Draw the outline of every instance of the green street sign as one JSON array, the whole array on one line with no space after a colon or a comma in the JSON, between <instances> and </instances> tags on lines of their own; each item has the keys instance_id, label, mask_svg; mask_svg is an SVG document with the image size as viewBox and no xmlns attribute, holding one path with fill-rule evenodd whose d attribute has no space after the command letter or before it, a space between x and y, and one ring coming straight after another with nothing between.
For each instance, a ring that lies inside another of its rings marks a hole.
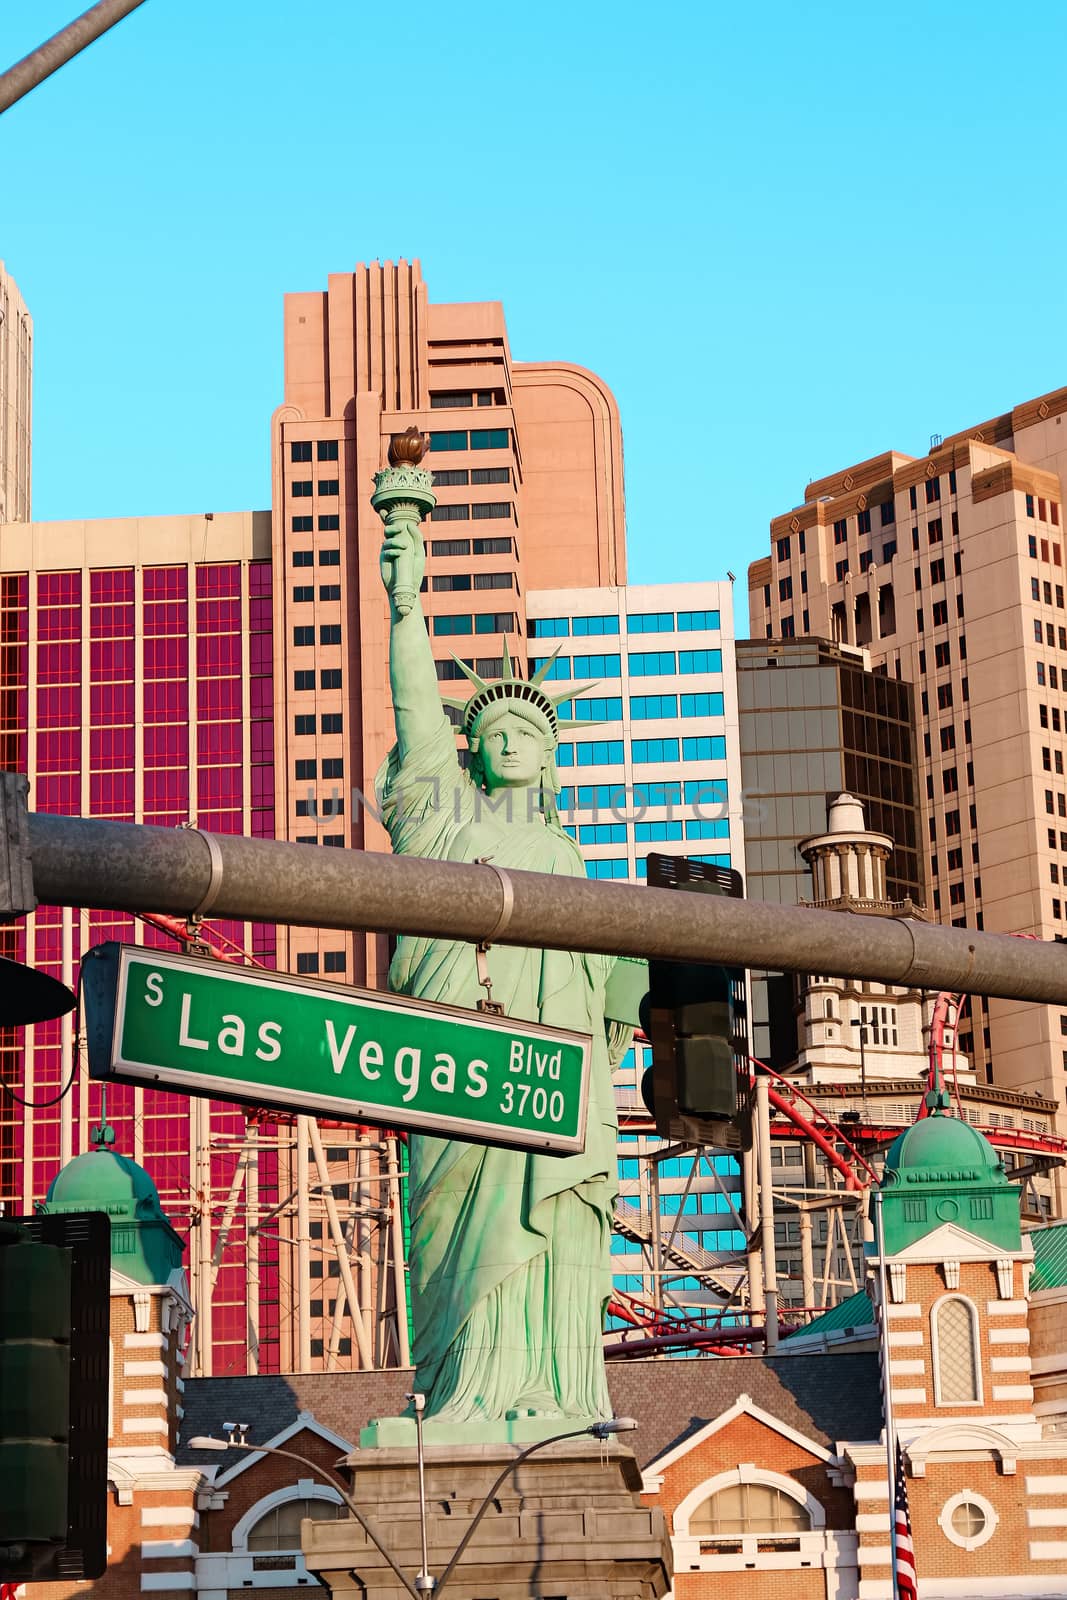
<instances>
[{"instance_id":1,"label":"green street sign","mask_svg":"<svg viewBox=\"0 0 1067 1600\"><path fill-rule=\"evenodd\" d=\"M184 955L108 942L88 951L81 967L91 1076L460 1139L560 1154L584 1150L590 1052L588 1036L514 1019Z\"/></svg>"}]
</instances>

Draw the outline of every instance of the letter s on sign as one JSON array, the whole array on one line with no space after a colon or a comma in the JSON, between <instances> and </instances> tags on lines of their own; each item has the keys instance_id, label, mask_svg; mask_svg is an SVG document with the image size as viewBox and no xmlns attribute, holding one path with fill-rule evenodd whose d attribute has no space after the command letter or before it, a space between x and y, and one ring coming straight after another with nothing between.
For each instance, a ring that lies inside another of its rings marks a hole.
<instances>
[{"instance_id":1,"label":"letter s on sign","mask_svg":"<svg viewBox=\"0 0 1067 1600\"><path fill-rule=\"evenodd\" d=\"M159 1007L163 1001L163 985L162 974L158 972L150 972L145 981L145 1003L151 1007Z\"/></svg>"},{"instance_id":2,"label":"letter s on sign","mask_svg":"<svg viewBox=\"0 0 1067 1600\"><path fill-rule=\"evenodd\" d=\"M260 1041L260 1046L255 1053L257 1057L267 1062L277 1060L281 1052L280 1034L282 1024L268 1021L261 1024L258 1030L258 1037Z\"/></svg>"}]
</instances>

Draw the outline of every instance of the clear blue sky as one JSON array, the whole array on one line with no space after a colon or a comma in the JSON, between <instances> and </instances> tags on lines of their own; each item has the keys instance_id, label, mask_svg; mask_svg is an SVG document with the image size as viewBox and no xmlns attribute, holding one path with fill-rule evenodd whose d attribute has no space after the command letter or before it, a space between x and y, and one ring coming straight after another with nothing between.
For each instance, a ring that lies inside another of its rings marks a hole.
<instances>
[{"instance_id":1,"label":"clear blue sky","mask_svg":"<svg viewBox=\"0 0 1067 1600\"><path fill-rule=\"evenodd\" d=\"M0 119L0 252L35 316L34 515L39 519L234 509L269 505L269 415L281 397L281 298L366 259L419 256L434 300L501 299L517 359L572 359L597 371L615 389L625 433L631 580L716 578L767 551L767 520L799 501L807 480L890 446L921 454L934 431L947 433L1067 381L1062 8L1040 0L1006 14L1001 4L786 4L486 3L382 5L348 0L152 0ZM0 12L0 63L12 62L76 14L89 0L5 0Z\"/></svg>"}]
</instances>

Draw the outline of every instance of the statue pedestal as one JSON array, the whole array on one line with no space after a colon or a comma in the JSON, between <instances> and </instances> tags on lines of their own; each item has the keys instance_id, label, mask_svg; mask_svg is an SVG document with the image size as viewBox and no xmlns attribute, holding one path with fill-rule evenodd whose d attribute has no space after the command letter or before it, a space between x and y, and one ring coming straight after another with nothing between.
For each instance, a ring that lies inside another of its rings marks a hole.
<instances>
[{"instance_id":1,"label":"statue pedestal","mask_svg":"<svg viewBox=\"0 0 1067 1600\"><path fill-rule=\"evenodd\" d=\"M534 1597L574 1600L659 1600L671 1587L672 1570L670 1544L661 1510L639 1502L641 1475L633 1453L614 1440L604 1444L578 1438L545 1448L517 1467L499 1489L447 1584L447 1600L529 1600ZM502 1442L458 1445L432 1444L425 1448L429 1570L438 1581L500 1471L520 1453L519 1447ZM412 1584L422 1565L416 1452L409 1448L358 1449L347 1459L353 1475L353 1497L402 1571ZM301 1530L306 1566L335 1594L354 1600L411 1600L398 1578L355 1520L306 1521Z\"/></svg>"}]
</instances>

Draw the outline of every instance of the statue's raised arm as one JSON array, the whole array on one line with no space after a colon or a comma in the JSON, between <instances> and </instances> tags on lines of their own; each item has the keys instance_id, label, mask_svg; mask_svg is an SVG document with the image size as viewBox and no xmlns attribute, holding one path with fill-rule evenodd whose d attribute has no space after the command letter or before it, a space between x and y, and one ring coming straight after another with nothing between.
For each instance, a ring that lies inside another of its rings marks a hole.
<instances>
[{"instance_id":1,"label":"statue's raised arm","mask_svg":"<svg viewBox=\"0 0 1067 1600\"><path fill-rule=\"evenodd\" d=\"M427 630L419 596L425 568L425 550L419 518L433 507L432 474L419 466L427 440L413 427L391 441L388 468L377 475L373 503L386 524L380 558L383 583L390 601L390 678L399 753L402 758L437 730L444 717Z\"/></svg>"}]
</instances>

